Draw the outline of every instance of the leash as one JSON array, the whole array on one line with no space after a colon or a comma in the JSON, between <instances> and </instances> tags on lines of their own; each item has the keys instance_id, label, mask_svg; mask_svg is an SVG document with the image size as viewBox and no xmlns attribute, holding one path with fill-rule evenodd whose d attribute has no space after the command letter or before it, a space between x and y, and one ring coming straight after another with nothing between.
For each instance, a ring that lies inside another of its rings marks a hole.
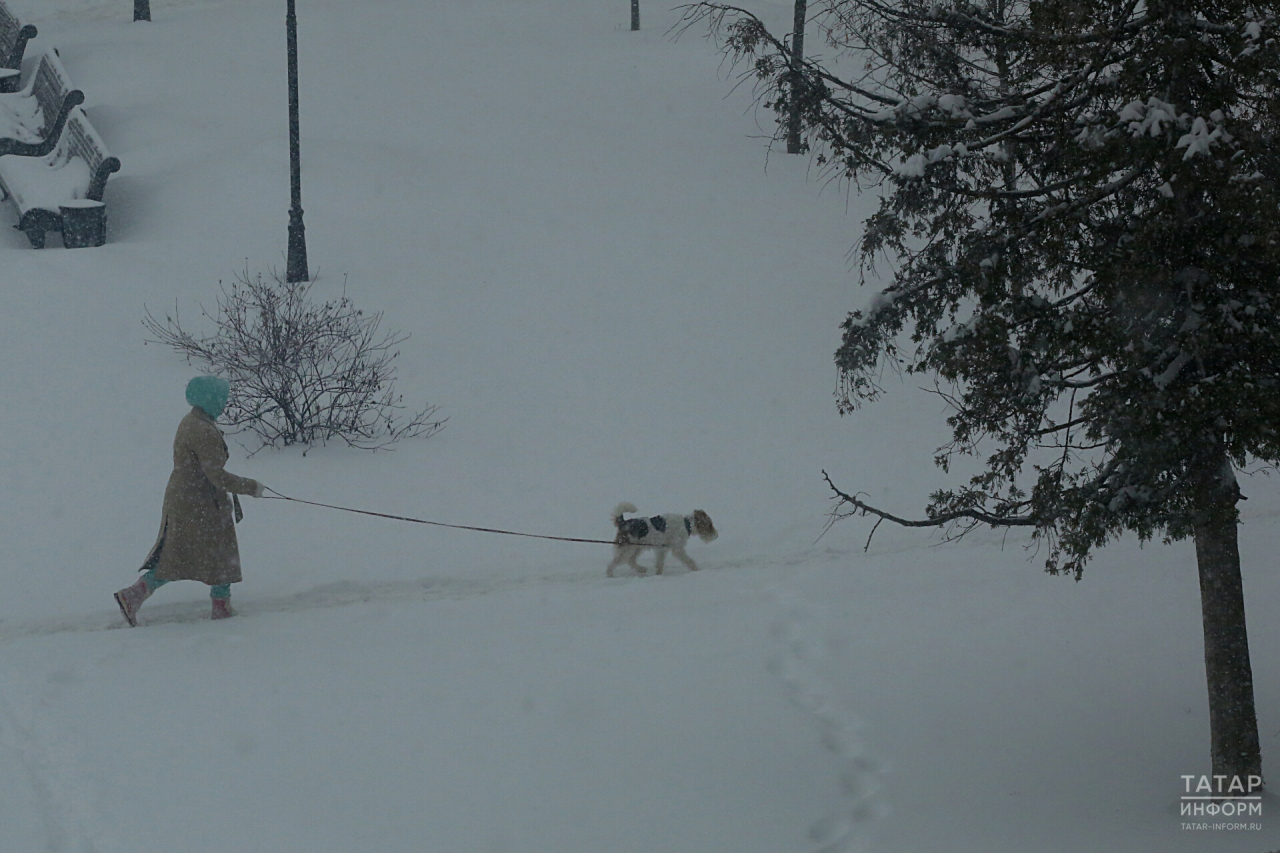
<instances>
[{"instance_id":1,"label":"leash","mask_svg":"<svg viewBox=\"0 0 1280 853\"><path fill-rule=\"evenodd\" d=\"M387 519L455 529L567 542L616 545L615 540L609 540L563 537L528 533L492 528L452 524L333 505L289 497L265 486L263 490L272 493L263 497L266 499L283 500L296 503ZM649 545L643 547L667 547L664 545Z\"/></svg>"}]
</instances>

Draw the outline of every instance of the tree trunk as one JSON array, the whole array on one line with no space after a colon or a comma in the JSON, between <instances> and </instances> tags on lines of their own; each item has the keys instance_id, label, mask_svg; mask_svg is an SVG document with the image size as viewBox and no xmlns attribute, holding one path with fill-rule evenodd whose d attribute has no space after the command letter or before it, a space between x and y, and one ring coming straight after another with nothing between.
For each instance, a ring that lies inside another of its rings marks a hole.
<instances>
[{"instance_id":1,"label":"tree trunk","mask_svg":"<svg viewBox=\"0 0 1280 853\"><path fill-rule=\"evenodd\" d=\"M1237 521L1234 509L1239 494L1233 477L1228 485L1220 472L1216 477L1206 478L1204 509L1194 531L1201 592L1206 670L1209 701L1213 774L1239 778L1248 787L1248 776L1261 777L1261 759L1245 613L1237 534Z\"/></svg>"},{"instance_id":2,"label":"tree trunk","mask_svg":"<svg viewBox=\"0 0 1280 853\"><path fill-rule=\"evenodd\" d=\"M792 40L791 71L791 101L788 119L787 142L787 152L792 154L801 153L801 120L797 89L800 77L804 46L804 35L807 13L807 0L795 0Z\"/></svg>"},{"instance_id":3,"label":"tree trunk","mask_svg":"<svg viewBox=\"0 0 1280 853\"><path fill-rule=\"evenodd\" d=\"M134 0L134 12L133 21L151 21L149 4L149 0Z\"/></svg>"},{"instance_id":4,"label":"tree trunk","mask_svg":"<svg viewBox=\"0 0 1280 853\"><path fill-rule=\"evenodd\" d=\"M639 0L631 0L631 31L638 31L640 28L640 21Z\"/></svg>"}]
</instances>

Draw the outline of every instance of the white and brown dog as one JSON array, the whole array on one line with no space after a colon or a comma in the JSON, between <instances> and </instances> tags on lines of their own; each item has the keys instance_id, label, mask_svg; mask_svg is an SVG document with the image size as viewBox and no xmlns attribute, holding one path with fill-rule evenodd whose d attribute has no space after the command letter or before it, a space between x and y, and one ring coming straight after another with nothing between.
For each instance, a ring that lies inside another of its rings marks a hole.
<instances>
[{"instance_id":1,"label":"white and brown dog","mask_svg":"<svg viewBox=\"0 0 1280 853\"><path fill-rule=\"evenodd\" d=\"M615 568L625 561L641 576L647 571L635 561L643 548L656 549L655 574L662 575L668 549L693 572L699 568L684 550L691 535L695 533L706 543L718 538L718 534L708 514L700 509L687 516L672 514L660 515L648 518L623 518L624 513L635 512L637 508L630 503L621 503L613 511L612 520L617 531L614 557L607 569L607 576L613 577Z\"/></svg>"}]
</instances>

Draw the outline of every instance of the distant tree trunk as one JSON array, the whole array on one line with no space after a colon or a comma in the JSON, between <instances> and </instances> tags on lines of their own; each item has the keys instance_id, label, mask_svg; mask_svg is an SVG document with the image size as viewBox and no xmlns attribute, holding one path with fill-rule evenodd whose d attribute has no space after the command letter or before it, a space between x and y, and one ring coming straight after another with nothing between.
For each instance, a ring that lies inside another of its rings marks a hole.
<instances>
[{"instance_id":1,"label":"distant tree trunk","mask_svg":"<svg viewBox=\"0 0 1280 853\"><path fill-rule=\"evenodd\" d=\"M151 21L150 9L149 4L149 0L134 0L134 12L133 21Z\"/></svg>"},{"instance_id":2,"label":"distant tree trunk","mask_svg":"<svg viewBox=\"0 0 1280 853\"><path fill-rule=\"evenodd\" d=\"M638 31L640 28L640 23L639 0L631 0L631 31Z\"/></svg>"},{"instance_id":3,"label":"distant tree trunk","mask_svg":"<svg viewBox=\"0 0 1280 853\"><path fill-rule=\"evenodd\" d=\"M1261 760L1247 631L1235 512L1238 490L1233 482L1223 483L1224 467L1206 476L1205 504L1194 529L1201 595L1206 671L1209 699L1213 774L1239 778L1247 786L1249 776L1261 777Z\"/></svg>"},{"instance_id":4,"label":"distant tree trunk","mask_svg":"<svg viewBox=\"0 0 1280 853\"><path fill-rule=\"evenodd\" d=\"M807 0L795 0L792 41L791 64L792 73L790 94L791 98L787 134L787 152L792 154L801 153L801 127L800 108L797 96L804 45L804 32L807 14Z\"/></svg>"}]
</instances>

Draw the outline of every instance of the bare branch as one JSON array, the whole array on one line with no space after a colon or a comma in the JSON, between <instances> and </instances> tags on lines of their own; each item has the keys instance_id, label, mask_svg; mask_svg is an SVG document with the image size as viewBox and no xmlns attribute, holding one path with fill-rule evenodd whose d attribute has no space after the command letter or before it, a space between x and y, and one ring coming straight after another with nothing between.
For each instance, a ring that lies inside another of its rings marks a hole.
<instances>
[{"instance_id":1,"label":"bare branch","mask_svg":"<svg viewBox=\"0 0 1280 853\"><path fill-rule=\"evenodd\" d=\"M925 519L908 519L897 516L867 504L856 496L850 495L836 487L824 469L823 475L828 485L842 504L848 504L854 507L855 513L865 515L869 514L905 527L942 527L961 520L969 520L995 527L1035 527L1041 522L1031 516L1006 516L996 515L976 509L967 509L944 513Z\"/></svg>"},{"instance_id":2,"label":"bare branch","mask_svg":"<svg viewBox=\"0 0 1280 853\"><path fill-rule=\"evenodd\" d=\"M260 274L251 279L246 268L229 287L220 286L216 316L201 308L201 314L215 323L218 331L208 336L196 336L182 327L176 311L162 321L148 309L142 322L156 343L164 344L230 381L232 391L224 417L230 426L256 434L264 446L314 445L337 439L360 449L382 449L403 438L429 436L443 427L444 419L434 419L434 405L406 415L401 396L394 389L396 348L409 337L402 333L380 331L382 313L365 314L346 295L320 304L308 296L314 282L286 283L273 274L270 282Z\"/></svg>"}]
</instances>

